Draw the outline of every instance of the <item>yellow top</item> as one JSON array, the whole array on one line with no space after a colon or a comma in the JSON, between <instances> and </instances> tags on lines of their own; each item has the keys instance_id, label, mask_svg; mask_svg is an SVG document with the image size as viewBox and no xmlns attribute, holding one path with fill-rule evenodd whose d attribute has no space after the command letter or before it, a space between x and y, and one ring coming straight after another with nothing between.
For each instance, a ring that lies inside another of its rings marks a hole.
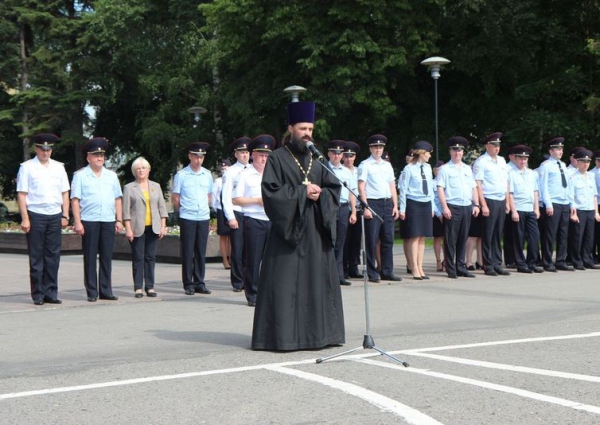
<instances>
[{"instance_id":1,"label":"yellow top","mask_svg":"<svg viewBox=\"0 0 600 425\"><path fill-rule=\"evenodd\" d=\"M152 225L152 219L150 203L150 195L148 190L142 190L143 193L146 205L146 209L145 226L149 226Z\"/></svg>"}]
</instances>

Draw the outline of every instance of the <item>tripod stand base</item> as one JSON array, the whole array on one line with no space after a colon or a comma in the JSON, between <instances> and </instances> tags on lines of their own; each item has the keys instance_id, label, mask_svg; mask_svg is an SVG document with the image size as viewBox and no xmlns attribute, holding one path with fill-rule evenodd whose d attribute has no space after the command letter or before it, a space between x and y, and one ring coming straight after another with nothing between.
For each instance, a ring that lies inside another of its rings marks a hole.
<instances>
[{"instance_id":1,"label":"tripod stand base","mask_svg":"<svg viewBox=\"0 0 600 425\"><path fill-rule=\"evenodd\" d=\"M375 344L373 339L371 335L365 334L363 340L363 345L359 347L354 348L341 353L336 354L326 357L316 359L316 363L319 364L332 359L345 355L349 354L362 349L372 349L389 358L401 364L405 367L409 367L409 363L399 359L379 348Z\"/></svg>"}]
</instances>

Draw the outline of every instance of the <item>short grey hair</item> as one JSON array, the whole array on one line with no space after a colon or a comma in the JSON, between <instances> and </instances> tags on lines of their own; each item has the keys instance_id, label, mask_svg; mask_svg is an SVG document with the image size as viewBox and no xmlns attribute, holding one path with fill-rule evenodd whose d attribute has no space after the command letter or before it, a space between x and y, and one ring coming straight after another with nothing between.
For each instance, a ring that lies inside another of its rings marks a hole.
<instances>
[{"instance_id":1,"label":"short grey hair","mask_svg":"<svg viewBox=\"0 0 600 425\"><path fill-rule=\"evenodd\" d=\"M135 172L138 167L145 166L150 172L151 168L150 163L143 157L139 157L133 161L131 168L132 173L135 177Z\"/></svg>"}]
</instances>

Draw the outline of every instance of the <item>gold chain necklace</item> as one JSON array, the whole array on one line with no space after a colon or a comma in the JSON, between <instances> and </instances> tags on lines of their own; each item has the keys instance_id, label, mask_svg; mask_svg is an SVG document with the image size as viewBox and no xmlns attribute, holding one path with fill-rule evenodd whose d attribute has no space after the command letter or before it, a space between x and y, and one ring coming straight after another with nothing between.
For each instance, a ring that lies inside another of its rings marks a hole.
<instances>
[{"instance_id":1,"label":"gold chain necklace","mask_svg":"<svg viewBox=\"0 0 600 425\"><path fill-rule=\"evenodd\" d=\"M286 144L285 146L286 150L288 151L302 172L305 176L305 180L301 183L305 185L309 185L310 181L308 179L308 175L310 172L312 165L313 160L312 156L309 155L310 159L308 167L309 168L305 171L300 163L290 150Z\"/></svg>"}]
</instances>

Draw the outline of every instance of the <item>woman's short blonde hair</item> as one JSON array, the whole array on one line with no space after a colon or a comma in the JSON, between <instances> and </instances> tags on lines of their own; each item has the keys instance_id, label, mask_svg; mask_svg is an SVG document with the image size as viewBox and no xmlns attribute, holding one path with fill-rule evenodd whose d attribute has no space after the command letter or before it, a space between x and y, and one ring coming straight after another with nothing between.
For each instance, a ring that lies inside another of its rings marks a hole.
<instances>
[{"instance_id":1,"label":"woman's short blonde hair","mask_svg":"<svg viewBox=\"0 0 600 425\"><path fill-rule=\"evenodd\" d=\"M430 152L429 151L422 149L414 149L413 151L413 155L410 161L413 164L419 161L420 156L428 152Z\"/></svg>"},{"instance_id":2,"label":"woman's short blonde hair","mask_svg":"<svg viewBox=\"0 0 600 425\"><path fill-rule=\"evenodd\" d=\"M131 168L132 173L135 177L135 173L138 167L145 166L150 172L151 168L150 163L143 157L139 157L133 161Z\"/></svg>"}]
</instances>

